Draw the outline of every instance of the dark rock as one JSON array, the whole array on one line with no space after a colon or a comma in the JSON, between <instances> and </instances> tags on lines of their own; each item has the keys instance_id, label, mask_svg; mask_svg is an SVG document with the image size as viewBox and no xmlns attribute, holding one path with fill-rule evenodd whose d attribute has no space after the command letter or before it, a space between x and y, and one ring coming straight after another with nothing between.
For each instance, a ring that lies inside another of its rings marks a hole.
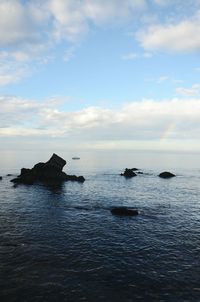
<instances>
[{"instance_id":1,"label":"dark rock","mask_svg":"<svg viewBox=\"0 0 200 302\"><path fill-rule=\"evenodd\" d=\"M13 176L13 174L7 174L8 177Z\"/></svg>"},{"instance_id":2,"label":"dark rock","mask_svg":"<svg viewBox=\"0 0 200 302\"><path fill-rule=\"evenodd\" d=\"M1 175L0 178L1 181L3 179Z\"/></svg>"},{"instance_id":3,"label":"dark rock","mask_svg":"<svg viewBox=\"0 0 200 302\"><path fill-rule=\"evenodd\" d=\"M45 163L38 163L31 169L22 168L21 170L21 174L16 178L11 180L11 182L13 182L17 184L19 183L28 184L34 184L34 183L39 181L53 184L53 183L57 184L64 181L71 180L80 182L84 182L85 180L83 176L68 175L64 172L62 170L64 166L66 163L66 161L54 153L53 155L50 159L50 160Z\"/></svg>"},{"instance_id":4,"label":"dark rock","mask_svg":"<svg viewBox=\"0 0 200 302\"><path fill-rule=\"evenodd\" d=\"M63 167L66 165L66 161L57 155L55 154L53 154L51 158L49 160L45 165L51 166L55 168L59 171L62 171Z\"/></svg>"},{"instance_id":5,"label":"dark rock","mask_svg":"<svg viewBox=\"0 0 200 302\"><path fill-rule=\"evenodd\" d=\"M84 182L85 180L85 178L83 176L69 175L66 174L65 179L67 182L68 180L73 181Z\"/></svg>"},{"instance_id":6,"label":"dark rock","mask_svg":"<svg viewBox=\"0 0 200 302\"><path fill-rule=\"evenodd\" d=\"M28 175L30 174L27 175L22 177L20 176L18 176L18 177L11 180L11 182L15 183L16 184L25 184L30 185L34 184L35 180L36 182L35 176L34 178L32 174Z\"/></svg>"},{"instance_id":7,"label":"dark rock","mask_svg":"<svg viewBox=\"0 0 200 302\"><path fill-rule=\"evenodd\" d=\"M45 163L40 162L36 164L35 164L33 168L36 173L42 171L42 170L45 166Z\"/></svg>"},{"instance_id":8,"label":"dark rock","mask_svg":"<svg viewBox=\"0 0 200 302\"><path fill-rule=\"evenodd\" d=\"M126 216L134 216L139 214L138 210L137 209L133 209L125 207L117 207L112 209L111 208L111 212L113 215Z\"/></svg>"},{"instance_id":9,"label":"dark rock","mask_svg":"<svg viewBox=\"0 0 200 302\"><path fill-rule=\"evenodd\" d=\"M130 170L134 171L138 171L140 169L136 168L131 168Z\"/></svg>"},{"instance_id":10,"label":"dark rock","mask_svg":"<svg viewBox=\"0 0 200 302\"><path fill-rule=\"evenodd\" d=\"M119 174L122 176L126 176L124 177L130 178L138 175L136 173L131 170L133 169L130 169L126 168L124 172L124 173Z\"/></svg>"},{"instance_id":11,"label":"dark rock","mask_svg":"<svg viewBox=\"0 0 200 302\"><path fill-rule=\"evenodd\" d=\"M82 176L78 176L78 177L77 181L82 182L86 181L84 180L86 179Z\"/></svg>"},{"instance_id":12,"label":"dark rock","mask_svg":"<svg viewBox=\"0 0 200 302\"><path fill-rule=\"evenodd\" d=\"M165 171L165 172L160 173L158 176L162 178L171 178L177 176L173 174L173 173Z\"/></svg>"},{"instance_id":13,"label":"dark rock","mask_svg":"<svg viewBox=\"0 0 200 302\"><path fill-rule=\"evenodd\" d=\"M31 171L31 169L22 168L21 171L20 177L22 177L29 174Z\"/></svg>"}]
</instances>

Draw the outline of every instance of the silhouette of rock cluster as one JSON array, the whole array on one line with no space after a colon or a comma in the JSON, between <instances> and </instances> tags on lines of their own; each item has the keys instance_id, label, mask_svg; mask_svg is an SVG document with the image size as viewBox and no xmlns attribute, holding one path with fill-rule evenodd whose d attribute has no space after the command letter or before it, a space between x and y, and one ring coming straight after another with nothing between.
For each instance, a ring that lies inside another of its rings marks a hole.
<instances>
[{"instance_id":1,"label":"silhouette of rock cluster","mask_svg":"<svg viewBox=\"0 0 200 302\"><path fill-rule=\"evenodd\" d=\"M124 172L119 175L126 177L127 178L131 178L136 176L140 174L143 174L148 175L148 173L143 173L145 172L140 171L140 169L136 168L126 168ZM163 172L158 175L160 178L164 178L166 179L171 178L176 176L176 175L170 172L165 171Z\"/></svg>"},{"instance_id":2,"label":"silhouette of rock cluster","mask_svg":"<svg viewBox=\"0 0 200 302\"><path fill-rule=\"evenodd\" d=\"M137 169L136 168L130 169L126 168L124 172L124 173L119 174L122 176L126 176L124 177L130 178L136 176L138 175L133 171L137 171L133 169Z\"/></svg>"},{"instance_id":3,"label":"silhouette of rock cluster","mask_svg":"<svg viewBox=\"0 0 200 302\"><path fill-rule=\"evenodd\" d=\"M31 169L23 168L21 169L21 173L18 177L11 180L11 182L19 184L19 183L26 184L33 184L37 182L43 182L47 183L56 184L61 182L70 180L73 181L84 182L85 180L84 176L69 175L62 171L62 170L66 163L66 161L54 153L51 158L45 163L41 163L43 162L38 163Z\"/></svg>"}]
</instances>

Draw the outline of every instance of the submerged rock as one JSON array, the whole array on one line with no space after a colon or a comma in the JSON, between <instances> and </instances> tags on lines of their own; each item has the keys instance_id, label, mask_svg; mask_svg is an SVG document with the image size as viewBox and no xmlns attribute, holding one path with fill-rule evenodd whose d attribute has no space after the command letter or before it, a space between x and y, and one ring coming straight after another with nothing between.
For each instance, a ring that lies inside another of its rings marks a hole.
<instances>
[{"instance_id":1,"label":"submerged rock","mask_svg":"<svg viewBox=\"0 0 200 302\"><path fill-rule=\"evenodd\" d=\"M165 171L165 172L160 173L158 176L162 178L171 178L177 176L173 174L173 173Z\"/></svg>"},{"instance_id":2,"label":"submerged rock","mask_svg":"<svg viewBox=\"0 0 200 302\"><path fill-rule=\"evenodd\" d=\"M139 214L138 210L137 209L133 209L125 207L116 207L112 209L111 208L111 212L113 215L126 216L134 216Z\"/></svg>"},{"instance_id":3,"label":"submerged rock","mask_svg":"<svg viewBox=\"0 0 200 302\"><path fill-rule=\"evenodd\" d=\"M51 158L45 163L41 162L36 164L32 169L22 168L21 171L20 175L16 178L15 178L10 181L16 183L29 184L33 184L38 181L47 183L48 182L52 184L70 180L73 181L84 182L85 180L84 176L68 175L64 172L62 170L66 163L66 161L54 153Z\"/></svg>"},{"instance_id":4,"label":"submerged rock","mask_svg":"<svg viewBox=\"0 0 200 302\"><path fill-rule=\"evenodd\" d=\"M126 176L124 177L130 178L138 175L134 172L132 171L134 170L126 168L124 172L124 173L119 174L122 176Z\"/></svg>"}]
</instances>

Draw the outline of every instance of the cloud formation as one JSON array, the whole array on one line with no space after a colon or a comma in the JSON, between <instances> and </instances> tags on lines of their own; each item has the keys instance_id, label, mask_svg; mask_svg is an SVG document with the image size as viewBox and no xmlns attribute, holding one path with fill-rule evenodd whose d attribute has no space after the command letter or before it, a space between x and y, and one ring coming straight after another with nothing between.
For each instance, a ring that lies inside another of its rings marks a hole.
<instances>
[{"instance_id":1,"label":"cloud formation","mask_svg":"<svg viewBox=\"0 0 200 302\"><path fill-rule=\"evenodd\" d=\"M181 21L177 23L161 24L150 25L149 27L144 30L139 31L136 35L136 37L144 49L152 51L153 50L171 51L178 52L189 52L196 51L200 49L200 11L191 19L186 19Z\"/></svg>"},{"instance_id":2,"label":"cloud formation","mask_svg":"<svg viewBox=\"0 0 200 302\"><path fill-rule=\"evenodd\" d=\"M1 64L3 67L0 73L0 86L15 83L32 73L33 64L37 70L37 66L47 61L51 54L58 45L65 43L67 49L63 55L64 60L68 61L73 55L76 43L90 31L91 27L107 25L109 23L116 23L123 22L134 16L134 14L144 8L146 4L145 0L124 0L122 6L120 0L83 0L79 1L75 0L30 0L26 1L20 0L0 0L0 46L2 50L0 52L0 59L4 56L5 65ZM13 67L9 69L7 66L11 66L11 62ZM26 71L23 63L26 62Z\"/></svg>"},{"instance_id":3,"label":"cloud formation","mask_svg":"<svg viewBox=\"0 0 200 302\"><path fill-rule=\"evenodd\" d=\"M135 12L144 8L146 4L146 0L124 0L122 6L120 0L83 0L79 1L73 0L69 0L65 1L61 0L31 0L27 1L17 0L1 0L0 5L0 46L3 47L29 47L30 45L41 44L45 39L45 44L48 40L60 41L64 39L69 40L74 40L84 34L89 30L91 23L97 26L100 25L114 22L125 21L128 17L133 17Z\"/></svg>"},{"instance_id":4,"label":"cloud formation","mask_svg":"<svg viewBox=\"0 0 200 302\"><path fill-rule=\"evenodd\" d=\"M40 30L44 25L45 16L44 12L40 10L39 3L38 1L33 2L33 1L28 2L24 2L17 0L1 0L0 5L0 47L8 47L26 45L30 44L37 43L42 40L42 36Z\"/></svg>"},{"instance_id":5,"label":"cloud formation","mask_svg":"<svg viewBox=\"0 0 200 302\"><path fill-rule=\"evenodd\" d=\"M36 70L39 65L48 62L49 58L59 45L65 46L62 56L65 61L69 60L73 57L76 46L81 40L86 35L93 30L107 26L117 26L129 23L134 29L134 33L141 46L146 50L142 54L132 52L122 55L123 60L129 60L137 58L144 59L152 56L151 51L158 50L181 52L196 51L200 49L200 12L198 11L192 18L187 17L183 18L174 16L169 18L165 18L165 23L161 11L171 5L175 4L175 8L180 7L180 2L183 7L190 6L178 0L174 1L168 0L153 0L151 4L146 0L123 0L123 5L121 0L41 0L0 0L0 59L4 55L5 66L1 63L2 68L0 72L0 86L15 83L19 81L33 72L33 64ZM200 8L200 4L198 0L194 0L194 11ZM158 8L156 17L153 10L156 6ZM7 67L12 64L12 68Z\"/></svg>"},{"instance_id":6,"label":"cloud formation","mask_svg":"<svg viewBox=\"0 0 200 302\"><path fill-rule=\"evenodd\" d=\"M143 141L160 141L164 139L177 140L198 139L200 132L200 99L175 99L159 101L153 100L144 100L132 102L124 105L119 110L96 107L88 107L81 110L72 112L61 110L56 102L51 100L41 103L31 100L26 100L13 97L1 97L0 118L0 137L27 137L29 140L31 137L38 138L42 137L48 140L53 137L60 138L67 138L73 141L86 143L91 146L93 141L103 142L116 141L136 141L139 143Z\"/></svg>"},{"instance_id":7,"label":"cloud formation","mask_svg":"<svg viewBox=\"0 0 200 302\"><path fill-rule=\"evenodd\" d=\"M200 84L195 84L190 88L179 87L176 89L176 93L187 97L196 97L200 95Z\"/></svg>"}]
</instances>

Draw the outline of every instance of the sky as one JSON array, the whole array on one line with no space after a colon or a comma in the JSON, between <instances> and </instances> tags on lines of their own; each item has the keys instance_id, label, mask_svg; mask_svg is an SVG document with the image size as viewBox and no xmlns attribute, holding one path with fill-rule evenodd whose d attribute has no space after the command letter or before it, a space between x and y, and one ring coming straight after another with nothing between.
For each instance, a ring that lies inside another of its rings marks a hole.
<instances>
[{"instance_id":1,"label":"sky","mask_svg":"<svg viewBox=\"0 0 200 302\"><path fill-rule=\"evenodd\" d=\"M200 0L42 0L0 0L0 149L8 150L15 149L73 149L82 150L95 149L193 151L200 151Z\"/></svg>"}]
</instances>

